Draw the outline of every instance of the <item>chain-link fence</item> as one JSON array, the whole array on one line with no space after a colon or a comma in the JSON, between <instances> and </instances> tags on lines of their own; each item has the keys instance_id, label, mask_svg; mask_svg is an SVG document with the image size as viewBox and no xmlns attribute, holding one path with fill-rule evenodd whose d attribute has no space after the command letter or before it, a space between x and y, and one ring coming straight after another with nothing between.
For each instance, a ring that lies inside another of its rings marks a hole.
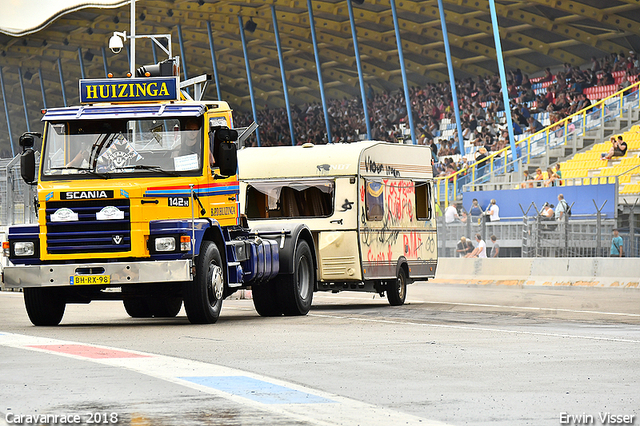
<instances>
[{"instance_id":1,"label":"chain-link fence","mask_svg":"<svg viewBox=\"0 0 640 426\"><path fill-rule=\"evenodd\" d=\"M20 169L20 157L19 155L11 159L0 159L0 227L5 227L14 224L29 223L33 223L37 221L35 213L34 205L36 194L36 185L28 185L22 180ZM36 152L36 163L39 159L39 154Z\"/></svg>"},{"instance_id":2,"label":"chain-link fence","mask_svg":"<svg viewBox=\"0 0 640 426\"><path fill-rule=\"evenodd\" d=\"M533 202L529 209L523 212L523 217L504 218L496 222L490 222L487 216L467 216L465 221L445 222L444 217L439 218L438 231L439 257L458 257L466 255L461 243L462 236L469 240L476 246L476 235L486 242L488 256L493 246L490 236L495 236L500 249L499 257L609 257L613 235L613 229L619 228L619 234L624 239L623 250L626 257L640 257L640 230L634 226L640 215L631 211L625 219L625 227L619 227L617 219L603 215L595 208L595 214L570 217L565 215L563 220L545 219L539 213Z\"/></svg>"}]
</instances>

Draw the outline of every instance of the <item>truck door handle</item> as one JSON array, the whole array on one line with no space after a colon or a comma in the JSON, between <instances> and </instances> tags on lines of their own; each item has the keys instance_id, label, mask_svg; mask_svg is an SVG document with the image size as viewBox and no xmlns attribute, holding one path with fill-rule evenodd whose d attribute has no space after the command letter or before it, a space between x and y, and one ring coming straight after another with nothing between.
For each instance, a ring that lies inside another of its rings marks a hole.
<instances>
[{"instance_id":1,"label":"truck door handle","mask_svg":"<svg viewBox=\"0 0 640 426\"><path fill-rule=\"evenodd\" d=\"M141 199L141 204L158 204L159 202L159 200L147 200L143 199L142 201Z\"/></svg>"},{"instance_id":2,"label":"truck door handle","mask_svg":"<svg viewBox=\"0 0 640 426\"><path fill-rule=\"evenodd\" d=\"M330 223L335 223L341 225L343 225L343 219L338 219L340 220L331 220Z\"/></svg>"}]
</instances>

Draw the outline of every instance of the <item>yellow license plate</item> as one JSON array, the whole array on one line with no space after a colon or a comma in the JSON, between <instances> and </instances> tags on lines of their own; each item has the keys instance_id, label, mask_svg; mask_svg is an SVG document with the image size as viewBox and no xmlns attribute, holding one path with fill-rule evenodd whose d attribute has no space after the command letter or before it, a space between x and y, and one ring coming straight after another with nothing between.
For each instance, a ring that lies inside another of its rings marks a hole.
<instances>
[{"instance_id":1,"label":"yellow license plate","mask_svg":"<svg viewBox=\"0 0 640 426\"><path fill-rule=\"evenodd\" d=\"M97 285L110 284L110 275L83 275L79 276L75 275L70 277L70 285Z\"/></svg>"}]
</instances>

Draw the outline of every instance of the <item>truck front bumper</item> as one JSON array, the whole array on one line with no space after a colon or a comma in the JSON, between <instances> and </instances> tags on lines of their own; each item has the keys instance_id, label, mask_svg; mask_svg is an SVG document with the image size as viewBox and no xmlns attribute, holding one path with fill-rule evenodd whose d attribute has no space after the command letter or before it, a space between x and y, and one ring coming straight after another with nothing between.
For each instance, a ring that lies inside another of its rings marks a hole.
<instances>
[{"instance_id":1,"label":"truck front bumper","mask_svg":"<svg viewBox=\"0 0 640 426\"><path fill-rule=\"evenodd\" d=\"M191 261L187 259L185 260L150 261L115 262L111 263L67 264L41 265L26 265L6 266L3 271L3 289L15 289L31 287L60 286L70 286L73 281L71 277L78 275L86 276L99 275L109 275L111 286L119 286L128 284L191 281L192 277L190 265Z\"/></svg>"}]
</instances>

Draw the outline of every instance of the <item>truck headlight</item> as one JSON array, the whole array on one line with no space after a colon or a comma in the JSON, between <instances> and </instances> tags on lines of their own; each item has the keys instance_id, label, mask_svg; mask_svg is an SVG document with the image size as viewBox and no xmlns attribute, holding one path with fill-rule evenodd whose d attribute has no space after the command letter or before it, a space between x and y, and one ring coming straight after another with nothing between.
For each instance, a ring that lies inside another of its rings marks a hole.
<instances>
[{"instance_id":1,"label":"truck headlight","mask_svg":"<svg viewBox=\"0 0 640 426\"><path fill-rule=\"evenodd\" d=\"M33 256L35 253L35 246L34 242L15 242L14 245L14 254L17 256Z\"/></svg>"},{"instance_id":2,"label":"truck headlight","mask_svg":"<svg viewBox=\"0 0 640 426\"><path fill-rule=\"evenodd\" d=\"M171 252L176 250L176 237L159 237L155 239L155 250L159 252Z\"/></svg>"}]
</instances>

